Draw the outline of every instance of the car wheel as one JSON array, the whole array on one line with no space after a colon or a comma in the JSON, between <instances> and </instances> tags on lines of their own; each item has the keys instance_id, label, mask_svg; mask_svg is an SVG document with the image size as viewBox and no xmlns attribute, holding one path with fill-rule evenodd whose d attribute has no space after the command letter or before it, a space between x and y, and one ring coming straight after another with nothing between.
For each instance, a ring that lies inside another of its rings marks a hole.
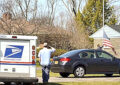
<instances>
[{"instance_id":1,"label":"car wheel","mask_svg":"<svg viewBox=\"0 0 120 85\"><path fill-rule=\"evenodd\" d=\"M114 74L105 74L105 76L110 77Z\"/></svg>"},{"instance_id":2,"label":"car wheel","mask_svg":"<svg viewBox=\"0 0 120 85\"><path fill-rule=\"evenodd\" d=\"M84 67L80 66L79 66L75 68L74 72L74 76L80 78L80 77L84 77L85 73L85 71Z\"/></svg>"},{"instance_id":3,"label":"car wheel","mask_svg":"<svg viewBox=\"0 0 120 85\"><path fill-rule=\"evenodd\" d=\"M60 73L59 72L60 76L65 77L67 77L71 74L67 73Z\"/></svg>"}]
</instances>

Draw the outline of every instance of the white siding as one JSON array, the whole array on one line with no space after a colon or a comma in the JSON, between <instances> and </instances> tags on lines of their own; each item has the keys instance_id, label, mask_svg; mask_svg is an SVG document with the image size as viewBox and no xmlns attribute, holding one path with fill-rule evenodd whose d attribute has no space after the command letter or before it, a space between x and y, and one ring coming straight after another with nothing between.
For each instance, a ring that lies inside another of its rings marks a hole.
<instances>
[{"instance_id":1,"label":"white siding","mask_svg":"<svg viewBox=\"0 0 120 85\"><path fill-rule=\"evenodd\" d=\"M103 38L103 30L104 30L108 37L111 38L120 38L120 33L110 27L106 25L100 29L89 37L92 38Z\"/></svg>"}]
</instances>

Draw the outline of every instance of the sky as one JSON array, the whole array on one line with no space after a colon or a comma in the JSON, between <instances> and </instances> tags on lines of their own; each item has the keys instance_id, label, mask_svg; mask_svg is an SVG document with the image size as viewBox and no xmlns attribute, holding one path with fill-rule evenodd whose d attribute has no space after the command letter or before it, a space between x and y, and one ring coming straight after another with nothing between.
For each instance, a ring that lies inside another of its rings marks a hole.
<instances>
[{"instance_id":1,"label":"sky","mask_svg":"<svg viewBox=\"0 0 120 85\"><path fill-rule=\"evenodd\" d=\"M68 16L68 12L67 14L68 11L64 4L63 4L61 0L58 0L57 6L55 12L56 19L55 22L57 21L59 23L58 21L62 20L61 19L60 15L61 17L62 15L62 18L66 19L66 20L71 17ZM120 0L111 0L110 5L113 6L114 6L115 11L114 11L117 16L117 17L119 21L118 23L120 23L120 17L119 19L120 11ZM39 1L38 6L39 4L40 11L44 10L42 11L46 10L46 13L48 9L46 8L47 2L47 0L37 0ZM84 7L85 5L85 0L83 0L82 5L80 6ZM66 1L68 0L64 0ZM117 10L119 11L116 11ZM65 22L65 21L64 20L64 22Z\"/></svg>"},{"instance_id":2,"label":"sky","mask_svg":"<svg viewBox=\"0 0 120 85\"><path fill-rule=\"evenodd\" d=\"M69 14L68 10L63 3L62 0L57 0L55 14L55 19L54 23L57 24L59 24L59 22L63 22L64 26L66 23L65 22L70 18L71 18L70 14ZM47 0L38 0L39 2L38 1L38 6L40 10L38 10L42 12L46 11L46 13L46 15L48 10L50 10L46 8L47 6ZM85 4L85 0L83 0L81 7L82 6L86 5ZM64 0L66 2L69 0ZM44 14L44 13L43 12L43 14ZM63 19L64 19L64 20L63 21Z\"/></svg>"},{"instance_id":3,"label":"sky","mask_svg":"<svg viewBox=\"0 0 120 85\"><path fill-rule=\"evenodd\" d=\"M66 22L64 21L71 17L72 16L68 16L69 14L67 9L63 3L62 4L61 0L56 0L58 1L56 5L55 16L55 20L56 18L55 22L59 24L59 22L61 19L62 18L66 19L63 21ZM43 16L48 14L48 10L49 10L47 6L47 0L38 0L38 8L39 10L38 11L39 13L38 14L40 15L37 16ZM119 10L118 11L115 11L116 15L119 14L120 14L120 11L119 13L120 9L120 0L114 0L114 4L113 5L113 0L111 0L111 3L109 3L113 6L115 6L115 10ZM83 0L82 5L83 8L85 4L85 1L84 3L85 0ZM0 0L0 4L1 3L5 1L9 1L7 0ZM65 0L63 1L67 1L69 0ZM39 14L43 14L44 15L41 15ZM31 15L28 16L31 17ZM1 14L0 16L2 16ZM116 1L118 2L115 2ZM32 4L31 5L32 7ZM119 16L118 17L119 19Z\"/></svg>"}]
</instances>

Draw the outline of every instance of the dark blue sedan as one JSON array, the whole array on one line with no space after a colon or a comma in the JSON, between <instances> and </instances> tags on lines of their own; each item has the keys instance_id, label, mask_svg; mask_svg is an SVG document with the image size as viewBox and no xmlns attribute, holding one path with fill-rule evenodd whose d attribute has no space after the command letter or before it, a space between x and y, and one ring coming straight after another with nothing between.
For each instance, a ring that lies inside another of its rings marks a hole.
<instances>
[{"instance_id":1,"label":"dark blue sedan","mask_svg":"<svg viewBox=\"0 0 120 85\"><path fill-rule=\"evenodd\" d=\"M52 64L51 65L51 71L55 73L59 73L62 77L67 77L71 74L74 74L75 77L82 77L86 74L105 74L107 76L111 76L115 73L119 74L120 72L120 59L119 59L115 57L109 53L105 51L101 50L87 49L80 49L78 50L73 50L59 56L58 57L54 57L53 60Z\"/></svg>"}]
</instances>

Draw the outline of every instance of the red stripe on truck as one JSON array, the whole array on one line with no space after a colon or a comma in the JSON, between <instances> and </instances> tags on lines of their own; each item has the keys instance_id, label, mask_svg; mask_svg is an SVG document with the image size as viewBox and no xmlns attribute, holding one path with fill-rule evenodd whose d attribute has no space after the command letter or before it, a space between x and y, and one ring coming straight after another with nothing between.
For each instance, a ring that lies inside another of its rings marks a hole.
<instances>
[{"instance_id":1,"label":"red stripe on truck","mask_svg":"<svg viewBox=\"0 0 120 85\"><path fill-rule=\"evenodd\" d=\"M21 64L32 64L32 62L20 62L8 61L0 61L0 63L10 63Z\"/></svg>"}]
</instances>

